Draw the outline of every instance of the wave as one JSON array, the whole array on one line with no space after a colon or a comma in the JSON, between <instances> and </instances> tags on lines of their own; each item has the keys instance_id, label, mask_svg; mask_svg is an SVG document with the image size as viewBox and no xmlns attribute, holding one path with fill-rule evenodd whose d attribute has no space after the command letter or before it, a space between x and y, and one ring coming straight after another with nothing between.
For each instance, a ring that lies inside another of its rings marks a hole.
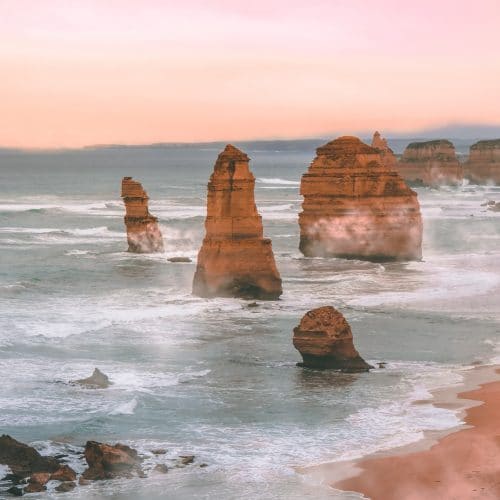
<instances>
[{"instance_id":1,"label":"wave","mask_svg":"<svg viewBox=\"0 0 500 500\"><path fill-rule=\"evenodd\" d=\"M124 403L120 405L110 412L109 411L109 415L133 415L138 405L138 402L136 398L133 398L131 401Z\"/></svg>"},{"instance_id":2,"label":"wave","mask_svg":"<svg viewBox=\"0 0 500 500\"><path fill-rule=\"evenodd\" d=\"M280 178L271 178L259 177L261 178L257 178L257 182L260 183L264 184L283 185L298 186L300 185L300 181L296 181L288 180Z\"/></svg>"}]
</instances>

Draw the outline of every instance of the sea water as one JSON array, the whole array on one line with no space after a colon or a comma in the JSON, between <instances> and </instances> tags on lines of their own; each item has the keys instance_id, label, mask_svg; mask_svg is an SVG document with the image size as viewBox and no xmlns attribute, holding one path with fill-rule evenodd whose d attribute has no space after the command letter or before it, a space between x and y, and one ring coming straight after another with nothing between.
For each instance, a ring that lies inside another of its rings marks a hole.
<instances>
[{"instance_id":1,"label":"sea water","mask_svg":"<svg viewBox=\"0 0 500 500\"><path fill-rule=\"evenodd\" d=\"M161 148L109 148L54 152L2 152L0 161L0 432L36 446L43 453L66 453L70 464L79 472L85 468L81 450L87 440L128 443L145 455L146 479L104 481L74 490L67 498L155 499L159 498L240 499L351 498L296 472L296 467L355 458L365 454L418 440L426 430L451 428L461 421L453 411L411 402L428 398L431 389L459 383L474 363L500 360L500 214L489 211L482 204L491 199L500 201L500 187L464 185L457 188L417 189L424 219L424 261L380 264L352 260L303 258L298 250L299 180L315 153L304 146L282 150L247 148L256 181L256 200L284 282L282 300L248 307L249 301L234 299L203 299L191 296L191 285L204 228L206 185L219 149L206 146ZM292 345L293 328L308 309L330 304L340 309L351 324L357 349L370 363L387 362L386 368L360 374L309 371L295 366L301 358ZM158 217L166 244L166 254L140 255L128 254L119 186L124 175L140 180L150 196L150 211ZM109 376L113 384L106 390L85 389L67 382L90 375L96 366ZM196 464L161 475L151 471L158 462L172 465L181 454L195 454ZM192 257L193 263L169 263L168 257ZM168 454L157 456L150 451L166 447Z\"/></svg>"}]
</instances>

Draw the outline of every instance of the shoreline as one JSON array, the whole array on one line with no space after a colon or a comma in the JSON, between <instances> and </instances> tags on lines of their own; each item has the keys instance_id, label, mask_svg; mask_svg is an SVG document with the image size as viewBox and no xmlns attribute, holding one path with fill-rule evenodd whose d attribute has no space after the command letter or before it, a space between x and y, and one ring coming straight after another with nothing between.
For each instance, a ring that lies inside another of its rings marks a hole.
<instances>
[{"instance_id":1,"label":"shoreline","mask_svg":"<svg viewBox=\"0 0 500 500\"><path fill-rule=\"evenodd\" d=\"M425 431L422 439L409 444L372 453L353 460L327 463L297 468L297 472L306 475L315 482L331 487L335 492L354 495L360 498L371 498L375 500L460 499L467 500L473 498L489 499L500 498L500 365L480 365L464 372L464 381L456 385L441 388L431 391L432 398L414 401L413 404L431 404L436 407L454 410L463 423L450 429L435 431ZM497 470L491 477L484 478L495 465L490 466L485 464L496 451ZM473 446L481 440L481 448ZM473 470L466 470L469 465L474 465Z\"/></svg>"}]
</instances>

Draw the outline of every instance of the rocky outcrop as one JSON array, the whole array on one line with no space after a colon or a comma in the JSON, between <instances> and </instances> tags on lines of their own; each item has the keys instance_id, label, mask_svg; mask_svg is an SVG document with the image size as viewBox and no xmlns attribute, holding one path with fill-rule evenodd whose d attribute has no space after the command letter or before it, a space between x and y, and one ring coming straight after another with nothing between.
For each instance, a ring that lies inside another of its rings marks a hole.
<instances>
[{"instance_id":1,"label":"rocky outcrop","mask_svg":"<svg viewBox=\"0 0 500 500\"><path fill-rule=\"evenodd\" d=\"M32 493L45 491L47 483L52 480L61 481L74 481L76 478L76 473L70 466L61 464L57 458L46 456L42 456L36 449L18 441L7 435L0 436L0 463L8 466L12 472L2 480L9 480L16 485L26 484L25 478L29 477L28 483L24 489L20 486L14 486L6 490L13 495L21 496L25 493Z\"/></svg>"},{"instance_id":2,"label":"rocky outcrop","mask_svg":"<svg viewBox=\"0 0 500 500\"><path fill-rule=\"evenodd\" d=\"M325 369L334 369L346 372L364 372L373 367L363 360L354 346L351 328L341 313L331 306L325 306L307 312L303 317L299 325L294 329L293 344L302 356L304 362L299 365L310 368Z\"/></svg>"},{"instance_id":3,"label":"rocky outcrop","mask_svg":"<svg viewBox=\"0 0 500 500\"><path fill-rule=\"evenodd\" d=\"M198 255L197 267L193 283L193 294L203 297L225 296L267 299L276 299L282 294L281 279L275 263L271 241L263 237L262 221L255 204L254 193L255 178L249 169L249 159L247 155L233 146L229 144L218 157L208 184L207 213L205 224L206 234Z\"/></svg>"},{"instance_id":4,"label":"rocky outcrop","mask_svg":"<svg viewBox=\"0 0 500 500\"><path fill-rule=\"evenodd\" d=\"M141 184L130 177L124 177L122 181L122 197L126 208L125 223L127 231L128 251L135 253L156 253L164 251L164 247L162 235L158 225L157 218L150 214L148 208L148 196Z\"/></svg>"},{"instance_id":5,"label":"rocky outcrop","mask_svg":"<svg viewBox=\"0 0 500 500\"><path fill-rule=\"evenodd\" d=\"M82 478L86 480L96 480L111 479L122 476L129 477L134 472L140 471L140 466L141 460L136 450L133 449L126 445L119 444L113 445L106 444L93 441L88 441L86 444L84 454L89 467L82 475Z\"/></svg>"},{"instance_id":6,"label":"rocky outcrop","mask_svg":"<svg viewBox=\"0 0 500 500\"><path fill-rule=\"evenodd\" d=\"M18 441L7 435L0 436L0 464L8 465L11 470L13 475L21 477L26 477L38 472L49 473L56 472L61 466L58 460L51 457L43 456L34 448Z\"/></svg>"},{"instance_id":7,"label":"rocky outcrop","mask_svg":"<svg viewBox=\"0 0 500 500\"><path fill-rule=\"evenodd\" d=\"M305 256L340 257L379 261L390 260L421 260L422 222L417 195L405 183L396 170L384 164L379 151L363 143L357 137L341 137L317 149L317 155L306 173L302 176L301 193L304 197L303 210L299 215L300 235L300 249Z\"/></svg>"},{"instance_id":8,"label":"rocky outcrop","mask_svg":"<svg viewBox=\"0 0 500 500\"><path fill-rule=\"evenodd\" d=\"M463 175L463 168L456 156L454 144L447 140L435 140L424 142L415 142L408 145L398 165L398 169L403 178L410 184L437 187L443 185L458 185L462 183Z\"/></svg>"},{"instance_id":9,"label":"rocky outcrop","mask_svg":"<svg viewBox=\"0 0 500 500\"><path fill-rule=\"evenodd\" d=\"M381 137L380 132L376 131L373 136L371 146L379 152L384 165L391 168L395 168L397 164L397 159L392 149L389 147L386 139Z\"/></svg>"},{"instance_id":10,"label":"rocky outcrop","mask_svg":"<svg viewBox=\"0 0 500 500\"><path fill-rule=\"evenodd\" d=\"M495 184L500 185L500 139L494 140L483 140L471 145L469 158L464 167L464 176L473 183L478 184Z\"/></svg>"},{"instance_id":11,"label":"rocky outcrop","mask_svg":"<svg viewBox=\"0 0 500 500\"><path fill-rule=\"evenodd\" d=\"M109 387L110 383L108 376L103 373L97 368L95 368L93 373L90 377L82 379L76 380L75 383L91 388L105 388Z\"/></svg>"}]
</instances>

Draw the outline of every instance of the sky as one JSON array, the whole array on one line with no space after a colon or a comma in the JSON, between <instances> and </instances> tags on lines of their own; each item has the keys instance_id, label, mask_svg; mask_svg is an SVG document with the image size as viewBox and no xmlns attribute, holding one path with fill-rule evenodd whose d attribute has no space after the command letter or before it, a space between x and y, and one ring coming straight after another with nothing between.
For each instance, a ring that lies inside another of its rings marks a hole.
<instances>
[{"instance_id":1,"label":"sky","mask_svg":"<svg viewBox=\"0 0 500 500\"><path fill-rule=\"evenodd\" d=\"M140 143L314 137L365 130L412 131L453 123L500 124L500 0L422 0L417 2L402 0L180 0L0 0L0 146L46 148L111 143Z\"/></svg>"}]
</instances>

